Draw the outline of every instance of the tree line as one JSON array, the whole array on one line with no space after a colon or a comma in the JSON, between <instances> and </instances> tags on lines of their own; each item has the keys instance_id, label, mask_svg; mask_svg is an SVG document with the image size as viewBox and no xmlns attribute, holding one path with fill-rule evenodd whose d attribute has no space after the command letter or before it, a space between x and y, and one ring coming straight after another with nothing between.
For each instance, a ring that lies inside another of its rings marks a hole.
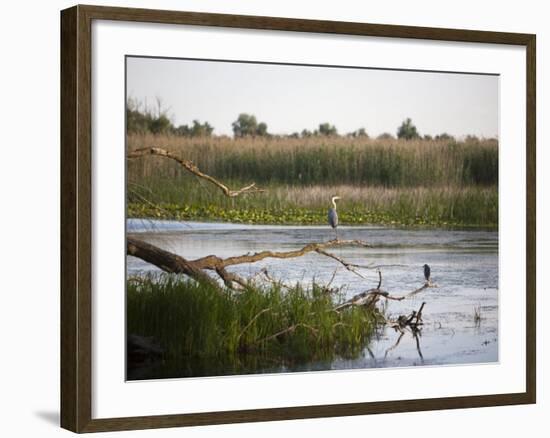
<instances>
[{"instance_id":1,"label":"tree line","mask_svg":"<svg viewBox=\"0 0 550 438\"><path fill-rule=\"evenodd\" d=\"M192 124L174 125L168 116L166 110L163 110L161 101L157 99L157 111L142 105L134 99L128 99L126 110L126 124L128 133L145 133L171 135L186 137L209 137L214 135L214 127L205 121L193 120ZM253 114L241 113L232 124L234 138L255 137L286 138L335 137L341 136L366 139L371 138L363 127L345 134L340 134L335 126L329 123L320 123L317 129L313 130L304 129L300 132L295 132L287 135L273 134L268 131L268 125L264 122L259 122ZM444 133L433 136L420 134L410 118L406 118L397 129L395 136L386 132L377 136L378 139L434 140L456 141L452 135ZM476 136L467 136L466 141L478 141Z\"/></svg>"}]
</instances>

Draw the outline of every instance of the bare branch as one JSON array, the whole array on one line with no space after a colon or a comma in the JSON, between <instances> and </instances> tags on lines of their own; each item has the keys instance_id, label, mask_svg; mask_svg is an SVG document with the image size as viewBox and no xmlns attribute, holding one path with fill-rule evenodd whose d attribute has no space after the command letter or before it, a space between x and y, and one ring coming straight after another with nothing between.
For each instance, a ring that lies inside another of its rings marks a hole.
<instances>
[{"instance_id":1,"label":"bare branch","mask_svg":"<svg viewBox=\"0 0 550 438\"><path fill-rule=\"evenodd\" d=\"M281 252L273 251L262 251L257 253L238 256L229 257L225 259L212 255L197 259L191 262L199 269L204 269L215 270L218 266L225 267L240 264L257 262L267 258L272 258L283 259L299 257L312 252L319 252L325 248L341 246L352 246L371 247L368 243L358 240L333 240L323 243L311 243L299 249Z\"/></svg>"},{"instance_id":2,"label":"bare branch","mask_svg":"<svg viewBox=\"0 0 550 438\"><path fill-rule=\"evenodd\" d=\"M247 287L247 281L235 274L227 271L226 267L239 264L256 262L268 258L294 258L327 247L351 245L368 246L365 242L354 240L334 240L323 243L313 243L297 250L283 252L263 251L255 254L230 257L225 259L212 255L195 260L188 260L182 257L135 238L127 236L127 253L152 264L169 273L183 273L198 280L205 280L214 281L202 270L211 270L216 272L224 282L226 286L232 288L234 282L242 287ZM268 279L270 274L263 273Z\"/></svg>"},{"instance_id":3,"label":"bare branch","mask_svg":"<svg viewBox=\"0 0 550 438\"><path fill-rule=\"evenodd\" d=\"M321 249L317 249L316 251L317 253L333 259L337 261L344 266L347 270L364 279L367 280L365 276L355 269L357 267L362 267L364 266L352 264L333 254L328 252Z\"/></svg>"},{"instance_id":4,"label":"bare branch","mask_svg":"<svg viewBox=\"0 0 550 438\"><path fill-rule=\"evenodd\" d=\"M261 274L271 283L275 285L277 285L284 288L288 290L290 290L292 287L286 284L281 280L277 280L270 275L267 269L265 267L260 270L259 274Z\"/></svg>"},{"instance_id":5,"label":"bare branch","mask_svg":"<svg viewBox=\"0 0 550 438\"><path fill-rule=\"evenodd\" d=\"M256 341L257 344L265 342L276 338L280 336L290 332L294 332L297 328L301 327L306 328L311 331L314 336L316 337L318 336L318 332L319 330L307 324L303 323L297 323L278 332L274 334L260 340Z\"/></svg>"},{"instance_id":6,"label":"bare branch","mask_svg":"<svg viewBox=\"0 0 550 438\"><path fill-rule=\"evenodd\" d=\"M213 177L202 172L199 169L193 162L179 158L179 157L171 152L161 148L153 147L146 148L142 148L132 151L127 154L127 159L133 159L144 156L153 155L164 157L174 160L189 172L211 183L219 188L226 197L236 197L243 194L247 194L265 192L265 190L257 188L254 183L237 190L232 190L224 184Z\"/></svg>"},{"instance_id":7,"label":"bare branch","mask_svg":"<svg viewBox=\"0 0 550 438\"><path fill-rule=\"evenodd\" d=\"M429 281L419 288L407 294L400 296L394 296L385 291L380 289L382 282L382 274L379 270L379 283L377 288L371 289L353 296L352 298L339 305L334 308L336 312L351 306L363 306L370 307L376 304L379 298L382 297L388 300L401 301L415 295L428 288L438 287L438 285L430 282ZM422 306L419 311L421 313L423 306ZM416 317L416 314L412 315Z\"/></svg>"},{"instance_id":8,"label":"bare branch","mask_svg":"<svg viewBox=\"0 0 550 438\"><path fill-rule=\"evenodd\" d=\"M221 267L217 267L215 270L218 275L220 276L224 283L228 288L233 288L233 282L243 288L247 286L247 282L239 276L237 274L229 272L225 268Z\"/></svg>"}]
</instances>

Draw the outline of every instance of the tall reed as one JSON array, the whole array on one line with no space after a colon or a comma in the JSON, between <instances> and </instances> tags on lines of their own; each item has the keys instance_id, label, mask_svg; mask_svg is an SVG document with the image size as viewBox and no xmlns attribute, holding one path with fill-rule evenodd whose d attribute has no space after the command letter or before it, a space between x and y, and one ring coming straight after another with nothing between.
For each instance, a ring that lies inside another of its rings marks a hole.
<instances>
[{"instance_id":1,"label":"tall reed","mask_svg":"<svg viewBox=\"0 0 550 438\"><path fill-rule=\"evenodd\" d=\"M194 162L205 172L224 180L254 181L260 184L286 184L301 185L344 184L395 187L432 186L496 185L498 181L498 144L496 140L439 141L429 140L363 139L339 137L320 137L300 139L286 138L244 138L234 139L226 137L188 138L172 136L157 136L149 134L130 134L127 139L129 150L144 147L155 146L169 149ZM128 163L128 178L137 181L145 177L160 176L176 177L183 171L175 164L157 157L144 160L133 160Z\"/></svg>"}]
</instances>

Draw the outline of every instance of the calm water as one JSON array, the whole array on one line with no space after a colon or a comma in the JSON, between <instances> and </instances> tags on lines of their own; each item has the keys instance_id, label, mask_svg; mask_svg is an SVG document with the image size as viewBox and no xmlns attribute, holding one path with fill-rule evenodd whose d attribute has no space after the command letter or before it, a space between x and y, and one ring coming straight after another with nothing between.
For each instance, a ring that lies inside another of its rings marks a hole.
<instances>
[{"instance_id":1,"label":"calm water","mask_svg":"<svg viewBox=\"0 0 550 438\"><path fill-rule=\"evenodd\" d=\"M290 369L285 367L255 369L249 371L256 373L337 369L498 362L498 231L481 231L404 229L381 227L341 227L338 234L340 239L359 239L371 243L374 248L332 248L331 252L351 262L379 266L383 274L383 289L394 295L403 295L416 289L424 284L422 265L426 263L432 267L432 281L440 287L428 289L411 298L400 302L388 301L387 314L392 315L408 314L426 302L423 314L424 326L418 343L408 331L399 341L399 333L392 329L383 329L371 343L362 356L354 360L311 363ZM268 249L282 251L299 248L309 243L333 239L332 230L325 226L258 226L231 224L140 220L132 219L128 221L128 233L170 251L191 259L213 254L225 257ZM378 285L378 275L375 269L361 271L370 281L363 279L346 270L335 261L317 254L311 254L291 260L267 259L253 264L237 266L229 269L243 276L251 276L265 267L274 278L290 283L297 281L327 283L338 268L332 286L343 286L348 297ZM128 257L128 274L134 274L146 271L156 271L155 267L133 257ZM481 308L481 323L475 323L474 308Z\"/></svg>"}]
</instances>

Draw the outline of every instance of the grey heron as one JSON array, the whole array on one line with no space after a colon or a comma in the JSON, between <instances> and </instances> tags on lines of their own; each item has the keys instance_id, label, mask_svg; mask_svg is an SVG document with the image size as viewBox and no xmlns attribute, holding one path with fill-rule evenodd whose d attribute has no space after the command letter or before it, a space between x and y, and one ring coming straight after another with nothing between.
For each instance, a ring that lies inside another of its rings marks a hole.
<instances>
[{"instance_id":1,"label":"grey heron","mask_svg":"<svg viewBox=\"0 0 550 438\"><path fill-rule=\"evenodd\" d=\"M428 282L429 284L430 280L431 270L429 265L425 264L424 263L423 269L424 267L424 275L427 283Z\"/></svg>"},{"instance_id":2,"label":"grey heron","mask_svg":"<svg viewBox=\"0 0 550 438\"><path fill-rule=\"evenodd\" d=\"M338 196L333 196L331 200L333 207L329 208L328 213L328 222L331 227L335 230L336 240L338 240L337 228L338 224L338 215L336 210L337 208L336 204L336 200L342 199Z\"/></svg>"}]
</instances>

